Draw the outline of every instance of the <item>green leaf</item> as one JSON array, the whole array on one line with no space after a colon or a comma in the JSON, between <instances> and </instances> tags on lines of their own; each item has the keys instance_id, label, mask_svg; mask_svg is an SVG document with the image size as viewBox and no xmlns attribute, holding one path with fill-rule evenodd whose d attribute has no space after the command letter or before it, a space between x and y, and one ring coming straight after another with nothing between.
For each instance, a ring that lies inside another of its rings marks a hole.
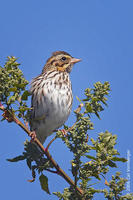
<instances>
[{"instance_id":1,"label":"green leaf","mask_svg":"<svg viewBox=\"0 0 133 200\"><path fill-rule=\"evenodd\" d=\"M101 119L99 114L97 114L99 113L95 111L95 115L99 118L97 119Z\"/></svg>"},{"instance_id":2,"label":"green leaf","mask_svg":"<svg viewBox=\"0 0 133 200\"><path fill-rule=\"evenodd\" d=\"M48 186L48 178L42 174L41 174L39 178L41 187L42 189L43 190L49 194L50 194Z\"/></svg>"},{"instance_id":3,"label":"green leaf","mask_svg":"<svg viewBox=\"0 0 133 200\"><path fill-rule=\"evenodd\" d=\"M89 99L87 97L86 99L82 99L82 101L89 101Z\"/></svg>"},{"instance_id":4,"label":"green leaf","mask_svg":"<svg viewBox=\"0 0 133 200\"><path fill-rule=\"evenodd\" d=\"M29 168L30 170L31 168L31 160L29 159L27 159L26 162Z\"/></svg>"},{"instance_id":5,"label":"green leaf","mask_svg":"<svg viewBox=\"0 0 133 200\"><path fill-rule=\"evenodd\" d=\"M93 111L91 104L87 102L86 105L85 103L87 113L92 113Z\"/></svg>"},{"instance_id":6,"label":"green leaf","mask_svg":"<svg viewBox=\"0 0 133 200\"><path fill-rule=\"evenodd\" d=\"M85 155L85 157L86 157L93 160L97 160L98 159L94 157L89 155Z\"/></svg>"},{"instance_id":7,"label":"green leaf","mask_svg":"<svg viewBox=\"0 0 133 200\"><path fill-rule=\"evenodd\" d=\"M114 157L110 160L115 161L127 162L127 159L123 158Z\"/></svg>"},{"instance_id":8,"label":"green leaf","mask_svg":"<svg viewBox=\"0 0 133 200\"><path fill-rule=\"evenodd\" d=\"M108 165L111 167L115 167L116 169L117 165L115 163L110 160L108 160Z\"/></svg>"},{"instance_id":9,"label":"green leaf","mask_svg":"<svg viewBox=\"0 0 133 200\"><path fill-rule=\"evenodd\" d=\"M100 182L101 179L97 173L95 173L92 175L96 177L94 178L97 178Z\"/></svg>"},{"instance_id":10,"label":"green leaf","mask_svg":"<svg viewBox=\"0 0 133 200\"><path fill-rule=\"evenodd\" d=\"M30 93L27 89L26 92L25 90L21 98L23 100L27 100L28 98L29 95L30 97Z\"/></svg>"},{"instance_id":11,"label":"green leaf","mask_svg":"<svg viewBox=\"0 0 133 200\"><path fill-rule=\"evenodd\" d=\"M16 157L11 159L7 159L7 161L12 162L17 162L25 159L26 157L23 155L18 156Z\"/></svg>"},{"instance_id":12,"label":"green leaf","mask_svg":"<svg viewBox=\"0 0 133 200\"><path fill-rule=\"evenodd\" d=\"M76 99L81 103L83 102L79 99L80 98L76 96Z\"/></svg>"},{"instance_id":13,"label":"green leaf","mask_svg":"<svg viewBox=\"0 0 133 200\"><path fill-rule=\"evenodd\" d=\"M108 106L108 104L103 100L101 100L104 105Z\"/></svg>"},{"instance_id":14,"label":"green leaf","mask_svg":"<svg viewBox=\"0 0 133 200\"><path fill-rule=\"evenodd\" d=\"M9 91L12 92L16 92L17 90L17 88L15 87L11 88L9 88Z\"/></svg>"},{"instance_id":15,"label":"green leaf","mask_svg":"<svg viewBox=\"0 0 133 200\"><path fill-rule=\"evenodd\" d=\"M1 122L5 120L7 119L3 118L0 120Z\"/></svg>"}]
</instances>

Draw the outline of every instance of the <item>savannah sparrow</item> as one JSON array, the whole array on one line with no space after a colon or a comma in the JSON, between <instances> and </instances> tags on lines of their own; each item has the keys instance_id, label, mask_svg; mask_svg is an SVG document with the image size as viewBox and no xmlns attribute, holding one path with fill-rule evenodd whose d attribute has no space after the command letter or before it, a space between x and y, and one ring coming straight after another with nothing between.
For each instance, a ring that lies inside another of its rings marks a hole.
<instances>
[{"instance_id":1,"label":"savannah sparrow","mask_svg":"<svg viewBox=\"0 0 133 200\"><path fill-rule=\"evenodd\" d=\"M47 61L43 69L41 74L32 80L31 85L31 89L30 89L32 96L31 105L32 103L32 108L30 124L31 131L35 131L37 137L42 144L43 144L46 138L50 135L57 129L63 125L67 119L69 115L71 110L73 97L72 98L72 93L71 82L69 77L69 73L70 73L74 64L80 61L80 59L73 58L71 55L63 51L57 51L52 54L52 55Z\"/></svg>"}]
</instances>

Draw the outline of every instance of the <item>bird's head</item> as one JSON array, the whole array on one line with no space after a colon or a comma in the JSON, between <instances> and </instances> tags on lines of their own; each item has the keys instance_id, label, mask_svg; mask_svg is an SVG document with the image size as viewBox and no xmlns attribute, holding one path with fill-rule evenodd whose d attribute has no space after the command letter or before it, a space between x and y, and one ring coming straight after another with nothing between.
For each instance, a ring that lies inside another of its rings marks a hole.
<instances>
[{"instance_id":1,"label":"bird's head","mask_svg":"<svg viewBox=\"0 0 133 200\"><path fill-rule=\"evenodd\" d=\"M51 71L56 70L62 72L66 72L70 73L74 64L81 61L81 59L78 59L73 57L69 54L63 51L57 51L52 54L52 55L47 61L44 67L42 72L44 73L48 71Z\"/></svg>"}]
</instances>

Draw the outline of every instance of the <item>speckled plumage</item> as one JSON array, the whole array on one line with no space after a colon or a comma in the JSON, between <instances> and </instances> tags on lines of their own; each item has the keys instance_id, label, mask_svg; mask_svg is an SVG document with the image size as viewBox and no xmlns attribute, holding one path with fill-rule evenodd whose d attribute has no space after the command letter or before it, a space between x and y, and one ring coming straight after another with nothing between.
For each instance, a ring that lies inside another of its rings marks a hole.
<instances>
[{"instance_id":1,"label":"speckled plumage","mask_svg":"<svg viewBox=\"0 0 133 200\"><path fill-rule=\"evenodd\" d=\"M40 141L43 144L46 138L50 135L57 129L64 124L66 120L67 120L71 110L72 104L72 95L71 82L69 76L69 74L72 68L73 64L80 61L81 60L73 58L67 53L62 51L58 51L53 53L52 57L48 59L44 68L41 74L32 80L31 85L31 89L30 89L32 96L32 107L33 109L31 113L31 118L30 123L31 131L35 131L37 137ZM62 58L65 57L66 59Z\"/></svg>"}]
</instances>

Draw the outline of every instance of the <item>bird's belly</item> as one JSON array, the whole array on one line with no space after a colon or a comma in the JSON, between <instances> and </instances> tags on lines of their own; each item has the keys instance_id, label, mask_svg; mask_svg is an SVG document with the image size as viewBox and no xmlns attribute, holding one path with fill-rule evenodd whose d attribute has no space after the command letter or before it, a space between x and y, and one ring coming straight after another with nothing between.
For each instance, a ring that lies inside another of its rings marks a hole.
<instances>
[{"instance_id":1,"label":"bird's belly","mask_svg":"<svg viewBox=\"0 0 133 200\"><path fill-rule=\"evenodd\" d=\"M66 120L67 120L71 110L72 103L73 102L69 100L71 95L72 98L72 93L66 89L66 92L65 90L61 92L61 90L59 93L59 90L54 90L54 92L52 92L45 96L46 97L42 100L41 105L39 105L40 112L44 115L44 120L41 121L39 129L45 132L46 137L47 136L51 135L54 130L57 129L64 124Z\"/></svg>"},{"instance_id":2,"label":"bird's belly","mask_svg":"<svg viewBox=\"0 0 133 200\"><path fill-rule=\"evenodd\" d=\"M66 111L65 109L60 112L61 111L57 111L53 109L51 114L48 115L50 116L47 116L43 125L46 130L47 130L49 136L54 130L55 130L57 129L64 124L66 120L67 120L70 113L70 110L69 113L67 109Z\"/></svg>"}]
</instances>

